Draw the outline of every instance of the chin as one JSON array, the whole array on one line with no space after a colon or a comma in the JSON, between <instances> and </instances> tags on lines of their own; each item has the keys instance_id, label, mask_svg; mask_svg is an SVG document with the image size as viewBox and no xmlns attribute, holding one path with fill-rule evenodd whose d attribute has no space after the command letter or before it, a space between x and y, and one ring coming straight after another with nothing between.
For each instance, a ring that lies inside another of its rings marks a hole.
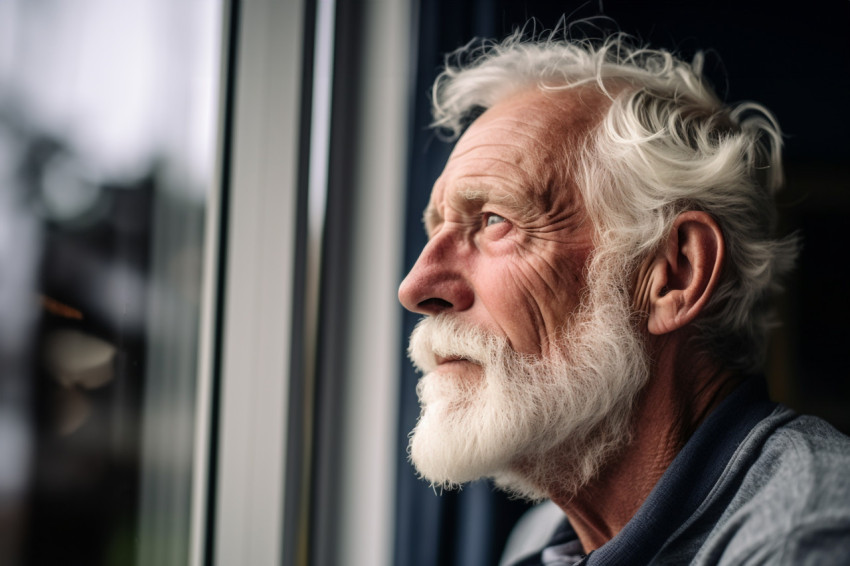
<instances>
[{"instance_id":1,"label":"chin","mask_svg":"<svg viewBox=\"0 0 850 566\"><path fill-rule=\"evenodd\" d=\"M517 441L510 440L497 432L498 426L486 411L482 414L481 407L487 404L484 400L486 387L471 385L468 378L437 373L430 373L421 379L417 388L422 406L421 415L411 435L409 447L410 459L420 476L436 486L451 490L465 483L493 475L493 471L506 467L515 453Z\"/></svg>"}]
</instances>

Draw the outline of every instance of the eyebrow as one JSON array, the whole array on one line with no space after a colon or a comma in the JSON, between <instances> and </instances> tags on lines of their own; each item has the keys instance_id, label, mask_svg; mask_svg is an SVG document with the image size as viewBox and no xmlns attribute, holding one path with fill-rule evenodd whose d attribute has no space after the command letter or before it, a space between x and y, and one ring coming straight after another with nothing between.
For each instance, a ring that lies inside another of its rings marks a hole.
<instances>
[{"instance_id":1,"label":"eyebrow","mask_svg":"<svg viewBox=\"0 0 850 566\"><path fill-rule=\"evenodd\" d=\"M530 206L520 204L520 199L515 195L505 192L501 192L482 190L468 188L460 190L455 193L455 200L459 200L465 203L479 204L494 203L518 210L527 208Z\"/></svg>"},{"instance_id":2,"label":"eyebrow","mask_svg":"<svg viewBox=\"0 0 850 566\"><path fill-rule=\"evenodd\" d=\"M439 212L436 207L429 203L423 214L422 220L426 233L430 236L431 231L442 222L442 216Z\"/></svg>"},{"instance_id":3,"label":"eyebrow","mask_svg":"<svg viewBox=\"0 0 850 566\"><path fill-rule=\"evenodd\" d=\"M452 195L452 200L457 208L466 208L472 205L482 206L488 203L494 203L507 208L523 216L529 216L535 214L539 205L534 198L520 198L515 195L505 191L483 190L467 188L459 190ZM431 231L443 221L443 217L439 210L434 205L429 203L424 212L422 220L427 233Z\"/></svg>"}]
</instances>

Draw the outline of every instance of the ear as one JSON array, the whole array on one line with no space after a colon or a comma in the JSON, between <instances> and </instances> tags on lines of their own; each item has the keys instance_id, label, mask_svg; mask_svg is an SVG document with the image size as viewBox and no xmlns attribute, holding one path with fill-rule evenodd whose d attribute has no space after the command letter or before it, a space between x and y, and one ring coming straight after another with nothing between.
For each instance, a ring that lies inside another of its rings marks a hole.
<instances>
[{"instance_id":1,"label":"ear","mask_svg":"<svg viewBox=\"0 0 850 566\"><path fill-rule=\"evenodd\" d=\"M641 301L648 314L648 331L658 335L672 332L692 322L699 314L708 302L718 284L725 257L725 246L722 232L713 217L703 211L689 211L681 214L675 220L667 241L658 251L646 270L641 270L640 277L649 279L638 282L637 288L644 289L644 296Z\"/></svg>"}]
</instances>

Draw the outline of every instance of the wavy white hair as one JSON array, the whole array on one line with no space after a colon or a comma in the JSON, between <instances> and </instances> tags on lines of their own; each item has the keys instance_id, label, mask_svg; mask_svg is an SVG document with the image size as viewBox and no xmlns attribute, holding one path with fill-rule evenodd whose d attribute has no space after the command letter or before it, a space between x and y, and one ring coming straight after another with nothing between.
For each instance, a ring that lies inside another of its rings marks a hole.
<instances>
[{"instance_id":1,"label":"wavy white hair","mask_svg":"<svg viewBox=\"0 0 850 566\"><path fill-rule=\"evenodd\" d=\"M526 38L518 31L503 41L471 43L449 56L433 87L433 125L455 138L479 112L512 95L531 88L562 90L588 86L611 101L596 127L577 141L574 163L567 165L597 230L597 250L594 261L615 253L633 269L666 240L675 218L685 210L703 210L718 221L725 238L727 260L721 281L703 314L695 323L699 345L733 368L753 372L762 369L771 320L769 304L772 294L779 290L778 277L792 266L797 250L796 238L775 238L776 210L772 197L784 182L781 166L781 133L775 117L759 103L723 104L702 75L703 55L699 53L690 64L663 50L636 46L631 38L621 33L600 41L562 39L554 36Z\"/></svg>"}]
</instances>

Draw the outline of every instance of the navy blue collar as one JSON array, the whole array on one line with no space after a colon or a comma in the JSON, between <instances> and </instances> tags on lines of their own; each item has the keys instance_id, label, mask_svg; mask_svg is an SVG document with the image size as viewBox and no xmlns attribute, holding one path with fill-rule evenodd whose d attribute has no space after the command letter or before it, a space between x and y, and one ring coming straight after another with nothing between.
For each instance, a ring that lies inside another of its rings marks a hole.
<instances>
[{"instance_id":1,"label":"navy blue collar","mask_svg":"<svg viewBox=\"0 0 850 566\"><path fill-rule=\"evenodd\" d=\"M699 427L673 461L641 507L620 533L607 543L589 555L581 564L589 566L600 565L631 565L648 563L670 537L697 509L706 498L737 449L754 427L773 412L777 405L770 401L762 378L751 378L746 381L721 402ZM566 519L546 546L561 544L578 538ZM539 555L519 562L516 566L539 564Z\"/></svg>"}]
</instances>

